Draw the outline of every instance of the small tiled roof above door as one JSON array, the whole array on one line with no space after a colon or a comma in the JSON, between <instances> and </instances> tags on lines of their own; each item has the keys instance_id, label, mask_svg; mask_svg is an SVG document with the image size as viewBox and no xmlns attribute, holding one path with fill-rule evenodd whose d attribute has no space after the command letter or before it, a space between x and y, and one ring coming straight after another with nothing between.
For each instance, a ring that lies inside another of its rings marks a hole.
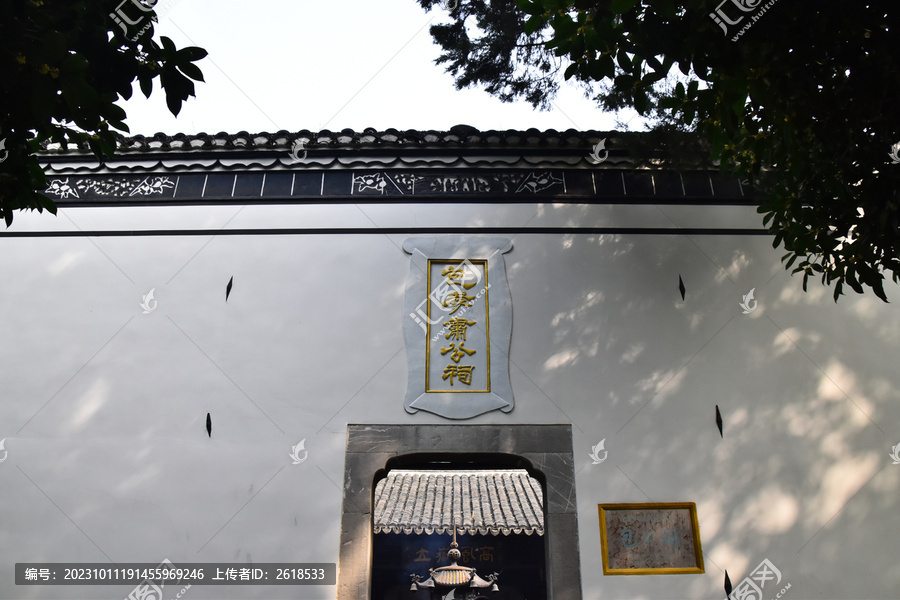
<instances>
[{"instance_id":1,"label":"small tiled roof above door","mask_svg":"<svg viewBox=\"0 0 900 600\"><path fill-rule=\"evenodd\" d=\"M543 494L540 483L524 469L503 470L392 470L376 485L374 501L374 533L451 533L454 520L459 533L505 535L523 533L527 535L544 533Z\"/></svg>"}]
</instances>

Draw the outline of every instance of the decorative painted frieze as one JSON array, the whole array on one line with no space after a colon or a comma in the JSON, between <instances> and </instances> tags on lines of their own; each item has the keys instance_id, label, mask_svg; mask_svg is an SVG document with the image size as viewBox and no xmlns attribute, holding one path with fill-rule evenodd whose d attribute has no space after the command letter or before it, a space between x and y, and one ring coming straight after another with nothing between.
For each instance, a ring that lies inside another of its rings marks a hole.
<instances>
[{"instance_id":1,"label":"decorative painted frieze","mask_svg":"<svg viewBox=\"0 0 900 600\"><path fill-rule=\"evenodd\" d=\"M441 193L446 194L489 194L493 193L534 194L548 191L565 192L565 173L557 170L541 170L539 171L514 171L495 173L476 172L459 174L455 173L447 174L432 173L428 174L417 174L413 172L392 172L384 171L355 174L353 178L353 195L384 195L397 194L408 195Z\"/></svg>"},{"instance_id":2,"label":"decorative painted frieze","mask_svg":"<svg viewBox=\"0 0 900 600\"><path fill-rule=\"evenodd\" d=\"M90 197L128 197L162 195L165 191L175 187L175 181L169 176L147 175L149 176L132 176L105 178L90 178L80 177L54 178L49 180L49 186L43 193L52 198L59 199L64 199Z\"/></svg>"}]
</instances>

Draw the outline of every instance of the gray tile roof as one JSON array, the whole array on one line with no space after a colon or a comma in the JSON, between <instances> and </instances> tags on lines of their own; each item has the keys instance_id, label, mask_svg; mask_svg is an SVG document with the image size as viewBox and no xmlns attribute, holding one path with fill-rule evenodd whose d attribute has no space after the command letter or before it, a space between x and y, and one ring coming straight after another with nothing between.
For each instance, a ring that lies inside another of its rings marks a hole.
<instances>
[{"instance_id":1,"label":"gray tile roof","mask_svg":"<svg viewBox=\"0 0 900 600\"><path fill-rule=\"evenodd\" d=\"M522 469L509 470L469 470L447 471L423 470L393 470L376 485L374 501L374 532L379 533L451 533L454 515L458 531L473 534L544 534L543 493L539 482Z\"/></svg>"},{"instance_id":2,"label":"gray tile roof","mask_svg":"<svg viewBox=\"0 0 900 600\"><path fill-rule=\"evenodd\" d=\"M339 132L306 130L251 133L183 134L121 137L114 156L100 164L86 146L69 145L64 149L57 144L46 144L40 156L55 173L125 172L133 169L158 171L189 170L210 171L304 169L403 168L448 168L497 167L506 168L567 167L592 168L596 166L590 158L593 146L602 139L609 142L609 157L603 168L617 166L632 168L632 161L623 145L625 140L643 140L641 132L625 132L536 130L481 131L465 125L457 125L446 131L389 130L381 131L369 128L361 132L348 129ZM303 160L299 161L292 155L293 147L301 142Z\"/></svg>"},{"instance_id":3,"label":"gray tile roof","mask_svg":"<svg viewBox=\"0 0 900 600\"><path fill-rule=\"evenodd\" d=\"M362 130L241 133L155 135L121 138L116 155L100 163L87 148L47 146L39 155L50 186L44 193L60 206L179 205L238 203L381 202L415 202L414 198L453 198L452 202L532 202L536 199L595 204L635 204L756 205L759 201L749 182L734 179L700 157L706 151L689 136L665 141L646 132L526 130L482 131L460 124L445 131ZM595 159L601 141L605 145L602 162Z\"/></svg>"},{"instance_id":4,"label":"gray tile roof","mask_svg":"<svg viewBox=\"0 0 900 600\"><path fill-rule=\"evenodd\" d=\"M312 131L308 130L249 133L245 131L234 133L221 132L214 134L205 133L189 134L180 133L172 135L161 133L148 136L140 135L120 138L117 153L132 153L220 151L263 149L289 149L295 140L303 140L307 148L424 148L457 147L489 148L530 147L558 148L575 147L579 153L603 138L613 135L643 135L639 133L570 129L563 131L551 129L543 131L533 128L526 130L490 130L482 131L468 125L456 125L446 131L428 130L399 130L391 128L381 132L371 127L358 132L351 129ZM88 148L71 145L65 150L55 148L52 153L89 153Z\"/></svg>"}]
</instances>

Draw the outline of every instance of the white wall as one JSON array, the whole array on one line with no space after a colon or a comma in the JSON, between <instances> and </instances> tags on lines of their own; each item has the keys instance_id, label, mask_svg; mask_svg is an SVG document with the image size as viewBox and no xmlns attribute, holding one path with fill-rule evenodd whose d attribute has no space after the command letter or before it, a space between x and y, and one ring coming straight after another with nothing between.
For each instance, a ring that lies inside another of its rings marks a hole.
<instances>
[{"instance_id":1,"label":"white wall","mask_svg":"<svg viewBox=\"0 0 900 600\"><path fill-rule=\"evenodd\" d=\"M407 376L401 310L409 257L400 249L404 235L1 238L0 436L9 455L0 468L0 598L123 598L132 587L16 587L12 581L15 562L337 562L345 434L347 423L442 423L441 417L402 410ZM783 270L767 236L577 235L518 234L506 259L514 312L510 371L516 405L512 414L491 413L465 423L573 423L584 598L721 598L724 568L736 584L766 557L792 586L783 598L896 598L900 579L895 563L900 465L891 465L890 446L900 443L900 375L897 370L900 324L895 308L870 295L832 302L831 291L812 281L808 294ZM60 216L18 215L11 231L158 228L517 226L759 227L752 208L435 205L427 206L241 207L68 209ZM707 571L704 575L602 576L597 503L695 501ZM183 598L334 598L334 587L193 587ZM608 460L592 466L589 448L605 438ZM292 466L289 451L304 438L309 460ZM738 302L753 287L759 307L745 316ZM142 315L141 297L154 287L158 306ZM724 440L713 423L716 403L724 415ZM683 302L677 288L680 273L688 290ZM206 412L212 413L212 438L205 433ZM232 276L235 284L226 304L225 285Z\"/></svg>"}]
</instances>

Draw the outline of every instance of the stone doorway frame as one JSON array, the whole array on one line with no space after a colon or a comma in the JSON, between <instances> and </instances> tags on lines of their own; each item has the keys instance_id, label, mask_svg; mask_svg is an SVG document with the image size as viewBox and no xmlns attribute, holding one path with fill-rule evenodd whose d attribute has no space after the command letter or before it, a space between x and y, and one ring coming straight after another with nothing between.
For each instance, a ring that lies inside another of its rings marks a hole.
<instances>
[{"instance_id":1,"label":"stone doorway frame","mask_svg":"<svg viewBox=\"0 0 900 600\"><path fill-rule=\"evenodd\" d=\"M499 453L518 456L530 462L545 484L545 541L548 594L550 600L578 600L582 599L573 450L571 425L381 425L349 424L347 435L337 589L337 600L371 600L370 576L373 533L372 513L375 476L384 470L390 459L409 454L437 454Z\"/></svg>"}]
</instances>

